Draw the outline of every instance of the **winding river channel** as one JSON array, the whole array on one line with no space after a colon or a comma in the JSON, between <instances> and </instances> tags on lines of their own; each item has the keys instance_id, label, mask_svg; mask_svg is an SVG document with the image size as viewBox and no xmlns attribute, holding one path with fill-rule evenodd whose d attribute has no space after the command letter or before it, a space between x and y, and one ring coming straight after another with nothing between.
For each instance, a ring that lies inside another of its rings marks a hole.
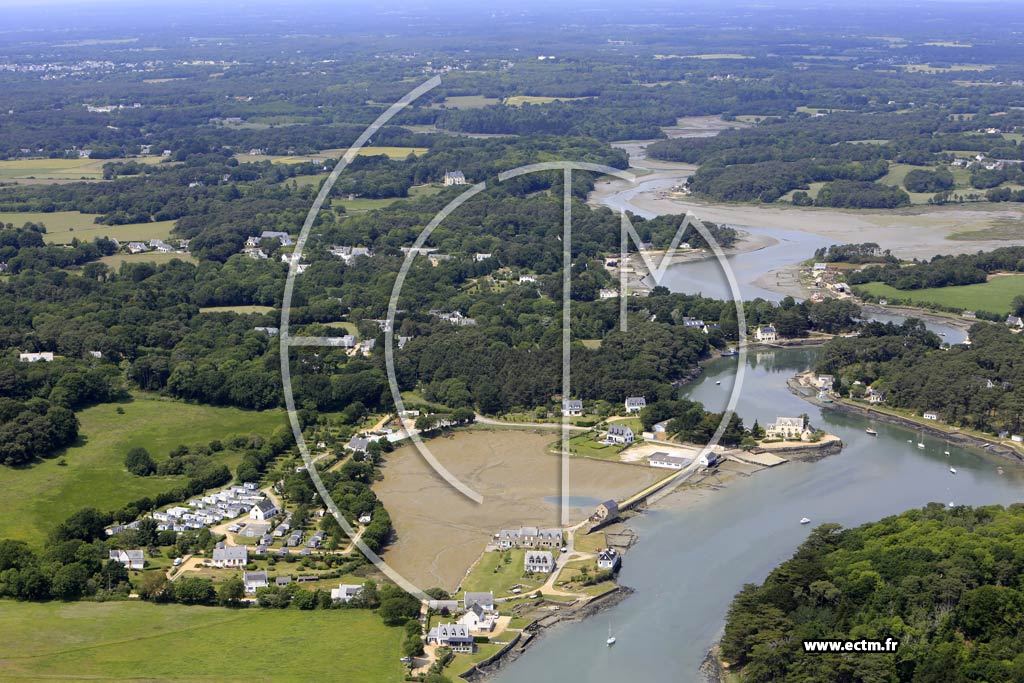
<instances>
[{"instance_id":1,"label":"winding river channel","mask_svg":"<svg viewBox=\"0 0 1024 683\"><path fill-rule=\"evenodd\" d=\"M719 639L730 600L745 583L762 581L773 566L790 557L814 525L830 521L849 527L934 502L974 505L1019 502L1024 485L1024 472L1011 466L998 473L998 460L924 435L925 449L916 447L920 435L910 429L823 410L790 393L785 380L812 365L818 348L794 348L750 352L745 382L737 410L747 423L756 418L763 424L780 415L808 414L813 424L841 437L846 446L841 453L813 462L795 461L730 481L724 488L698 496L679 492L629 522L641 539L627 554L619 581L637 592L619 605L581 623L557 626L494 679L503 683L532 683L555 680L617 683L626 680L650 683L699 681L699 667L709 648ZM822 240L815 235L745 227L741 229L770 235L777 244L729 257L745 297L757 296L777 300L781 295L753 284L768 271L808 258ZM736 359L718 359L709 364L700 379L686 388L687 394L715 411L724 408L735 372ZM675 290L724 297L716 266L710 262L673 265L662 284ZM614 208L625 206L636 192L656 189L653 184L613 195L603 201ZM953 343L963 340L963 332L952 327L929 325ZM610 625L619 641L613 648L604 646ZM864 433L869 425L879 432L876 438ZM813 525L800 526L800 518L811 517Z\"/></svg>"}]
</instances>

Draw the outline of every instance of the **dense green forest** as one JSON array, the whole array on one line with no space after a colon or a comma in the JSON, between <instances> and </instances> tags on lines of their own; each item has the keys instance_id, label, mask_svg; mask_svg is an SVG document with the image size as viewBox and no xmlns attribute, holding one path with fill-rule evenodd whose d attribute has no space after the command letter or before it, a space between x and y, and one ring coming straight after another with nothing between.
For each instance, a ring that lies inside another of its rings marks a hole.
<instances>
[{"instance_id":1,"label":"dense green forest","mask_svg":"<svg viewBox=\"0 0 1024 683\"><path fill-rule=\"evenodd\" d=\"M884 392L887 405L919 412L935 411L944 422L996 434L1006 432L1019 433L1024 426L1024 337L1012 333L1006 326L978 323L970 329L971 345L956 345L946 349L940 348L940 338L925 329L922 323L911 320L901 325L872 322L862 326L858 338L836 338L826 343L816 363L817 371L836 375L839 392L861 397L867 385Z\"/></svg>"},{"instance_id":2,"label":"dense green forest","mask_svg":"<svg viewBox=\"0 0 1024 683\"><path fill-rule=\"evenodd\" d=\"M965 683L972 681L1007 683L1024 680L1024 597L1021 592L1021 531L1024 527L1024 506L958 507L950 509L936 503L849 530L829 523L815 529L791 558L772 571L762 585L747 584L731 603L721 644L721 657L741 672L738 679L744 683L844 681L870 683ZM877 640L899 640L896 653L805 654L801 642L808 639Z\"/></svg>"}]
</instances>

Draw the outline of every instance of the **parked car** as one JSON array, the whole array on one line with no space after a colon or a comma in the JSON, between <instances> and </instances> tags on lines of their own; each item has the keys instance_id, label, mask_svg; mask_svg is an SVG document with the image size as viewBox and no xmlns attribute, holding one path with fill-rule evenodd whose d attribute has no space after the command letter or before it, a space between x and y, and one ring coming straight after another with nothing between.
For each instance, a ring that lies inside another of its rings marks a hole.
<instances>
[{"instance_id":1,"label":"parked car","mask_svg":"<svg viewBox=\"0 0 1024 683\"><path fill-rule=\"evenodd\" d=\"M183 564L183 558L179 557L174 559L173 563L172 563L174 567L177 567Z\"/></svg>"}]
</instances>

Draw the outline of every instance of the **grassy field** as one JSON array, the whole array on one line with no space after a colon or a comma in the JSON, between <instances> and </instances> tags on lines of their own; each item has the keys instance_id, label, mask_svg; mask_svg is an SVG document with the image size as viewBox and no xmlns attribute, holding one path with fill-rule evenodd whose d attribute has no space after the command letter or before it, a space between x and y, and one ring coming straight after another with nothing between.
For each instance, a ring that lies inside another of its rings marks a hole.
<instances>
[{"instance_id":1,"label":"grassy field","mask_svg":"<svg viewBox=\"0 0 1024 683\"><path fill-rule=\"evenodd\" d=\"M129 680L254 682L271 681L343 680L354 683L396 683L403 680L400 648L402 629L385 627L377 615L365 610L296 611L292 610L205 608L132 602L36 604L5 602L0 612L0 626L5 635L0 650L0 679L120 681Z\"/></svg>"},{"instance_id":2,"label":"grassy field","mask_svg":"<svg viewBox=\"0 0 1024 683\"><path fill-rule=\"evenodd\" d=\"M435 194L441 191L441 187L433 185L418 185L409 188L409 198L393 198L371 199L367 198L341 199L335 199L334 201L344 206L346 213L351 214L358 214L389 206L394 203L406 199Z\"/></svg>"},{"instance_id":3,"label":"grassy field","mask_svg":"<svg viewBox=\"0 0 1024 683\"><path fill-rule=\"evenodd\" d=\"M49 244L68 244L76 237L84 241L90 241L95 238L104 236L116 239L121 242L134 241L144 241L167 238L174 226L175 221L166 221L109 226L94 223L97 214L86 214L74 211L62 211L58 212L0 212L0 223L10 223L18 227L27 222L42 223L48 228L43 240Z\"/></svg>"},{"instance_id":4,"label":"grassy field","mask_svg":"<svg viewBox=\"0 0 1024 683\"><path fill-rule=\"evenodd\" d=\"M899 290L879 282L874 282L859 286L858 289L878 297L887 298L892 302L900 300L923 306L934 305L969 310L983 310L1001 314L1010 313L1013 298L1024 294L1024 275L1015 274L995 277L984 283L971 285L913 290Z\"/></svg>"},{"instance_id":5,"label":"grassy field","mask_svg":"<svg viewBox=\"0 0 1024 683\"><path fill-rule=\"evenodd\" d=\"M980 72L994 69L995 65L985 64L953 64L948 67L935 67L928 64L908 64L901 67L908 72L915 73L926 73L931 74L955 72Z\"/></svg>"},{"instance_id":6,"label":"grassy field","mask_svg":"<svg viewBox=\"0 0 1024 683\"><path fill-rule=\"evenodd\" d=\"M198 260L189 254L148 252L150 253L130 254L119 253L104 257L98 260L103 263L116 272L122 263L137 263L150 262L158 265L167 263L174 259L179 259L191 263L198 263Z\"/></svg>"},{"instance_id":7,"label":"grassy field","mask_svg":"<svg viewBox=\"0 0 1024 683\"><path fill-rule=\"evenodd\" d=\"M542 584L540 582L524 578L524 560L526 550L513 548L505 551L484 553L480 560L473 567L470 573L462 583L463 590L468 592L485 591L493 591L496 597L505 597L511 595L511 589L518 585L523 586L523 593Z\"/></svg>"},{"instance_id":8,"label":"grassy field","mask_svg":"<svg viewBox=\"0 0 1024 683\"><path fill-rule=\"evenodd\" d=\"M17 159L0 161L0 180L26 179L30 178L56 180L103 179L103 164L114 162L135 161L140 163L153 164L162 162L162 157L139 157L130 159Z\"/></svg>"},{"instance_id":9,"label":"grassy field","mask_svg":"<svg viewBox=\"0 0 1024 683\"><path fill-rule=\"evenodd\" d=\"M131 447L144 446L158 462L166 457L169 450L180 444L195 445L236 435L260 434L269 435L276 427L286 424L283 411L260 412L194 405L146 396L137 396L133 401L121 404L125 414L118 414L114 404L102 404L77 413L80 423L80 443L67 449L61 457L44 460L26 468L0 467L0 489L5 491L9 502L6 514L0 516L0 537L40 542L48 531L78 509L89 506L110 510L141 497L165 491L184 481L183 477L139 477L128 473L123 466L124 456ZM221 459L232 467L237 463L237 455L224 451Z\"/></svg>"},{"instance_id":10,"label":"grassy field","mask_svg":"<svg viewBox=\"0 0 1024 683\"><path fill-rule=\"evenodd\" d=\"M85 214L75 211L62 211L58 212L0 212L0 223L9 223L19 227L27 222L41 223L46 225L49 234L43 239L49 242L53 240L49 233L61 233L73 228L81 230L89 229L96 227L93 221L98 214Z\"/></svg>"},{"instance_id":11,"label":"grassy field","mask_svg":"<svg viewBox=\"0 0 1024 683\"><path fill-rule=\"evenodd\" d=\"M242 163L250 162L269 161L276 163L292 164L308 162L316 160L334 160L339 158L347 152L347 148L343 149L327 149L311 155L280 156L266 155L252 155L245 153L236 154L235 158ZM421 155L427 152L427 148L417 147L375 146L365 146L359 150L358 155L362 156L385 155L393 159L405 159L410 154Z\"/></svg>"},{"instance_id":12,"label":"grassy field","mask_svg":"<svg viewBox=\"0 0 1024 683\"><path fill-rule=\"evenodd\" d=\"M557 101L570 101L588 99L588 97L556 97L540 96L516 95L505 98L504 104L508 106L520 106L524 104L545 104Z\"/></svg>"},{"instance_id":13,"label":"grassy field","mask_svg":"<svg viewBox=\"0 0 1024 683\"><path fill-rule=\"evenodd\" d=\"M228 306L208 307L200 308L200 313L220 313L231 312L241 314L264 314L275 310L270 306L248 305L246 306Z\"/></svg>"},{"instance_id":14,"label":"grassy field","mask_svg":"<svg viewBox=\"0 0 1024 683\"><path fill-rule=\"evenodd\" d=\"M480 95L469 95L467 96L453 96L447 97L440 103L434 105L436 109L440 104L447 108L456 109L473 109L480 108L501 103L499 98L491 98Z\"/></svg>"},{"instance_id":15,"label":"grassy field","mask_svg":"<svg viewBox=\"0 0 1024 683\"><path fill-rule=\"evenodd\" d=\"M106 237L116 239L122 244L131 241L142 241L147 242L153 239L167 239L174 227L176 220L108 226L108 225L91 224L76 226L72 229L56 230L47 226L48 230L44 238L47 243L68 244L76 237L84 241L90 241L98 237Z\"/></svg>"}]
</instances>

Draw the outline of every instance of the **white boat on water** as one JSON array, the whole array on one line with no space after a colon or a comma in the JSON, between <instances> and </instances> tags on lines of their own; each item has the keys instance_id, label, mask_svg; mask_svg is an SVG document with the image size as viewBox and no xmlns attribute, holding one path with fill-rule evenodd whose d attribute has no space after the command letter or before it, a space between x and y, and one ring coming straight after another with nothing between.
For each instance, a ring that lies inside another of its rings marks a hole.
<instances>
[{"instance_id":1,"label":"white boat on water","mask_svg":"<svg viewBox=\"0 0 1024 683\"><path fill-rule=\"evenodd\" d=\"M721 381L716 381L715 384L717 385L721 385Z\"/></svg>"},{"instance_id":2,"label":"white boat on water","mask_svg":"<svg viewBox=\"0 0 1024 683\"><path fill-rule=\"evenodd\" d=\"M804 525L805 524L809 524L812 520L806 517L804 517L800 520L800 524Z\"/></svg>"},{"instance_id":3,"label":"white boat on water","mask_svg":"<svg viewBox=\"0 0 1024 683\"><path fill-rule=\"evenodd\" d=\"M951 466L949 469L950 473L955 475L957 472L957 470L953 467Z\"/></svg>"},{"instance_id":4,"label":"white boat on water","mask_svg":"<svg viewBox=\"0 0 1024 683\"><path fill-rule=\"evenodd\" d=\"M606 641L606 645L610 647L615 644L616 638L612 635L611 628L611 624L609 624L608 631L608 637Z\"/></svg>"}]
</instances>

